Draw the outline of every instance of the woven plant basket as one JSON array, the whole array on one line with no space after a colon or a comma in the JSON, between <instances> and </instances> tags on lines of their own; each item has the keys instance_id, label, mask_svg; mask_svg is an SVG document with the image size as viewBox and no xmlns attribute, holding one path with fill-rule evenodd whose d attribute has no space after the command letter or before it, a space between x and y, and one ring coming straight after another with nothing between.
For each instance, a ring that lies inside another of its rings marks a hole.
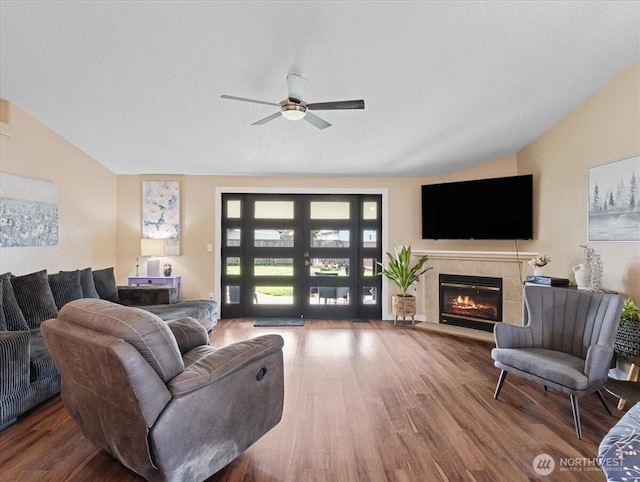
<instances>
[{"instance_id":1,"label":"woven plant basket","mask_svg":"<svg viewBox=\"0 0 640 482\"><path fill-rule=\"evenodd\" d=\"M413 295L406 296L392 295L392 314L395 316L408 316L416 314L416 299Z\"/></svg>"},{"instance_id":2,"label":"woven plant basket","mask_svg":"<svg viewBox=\"0 0 640 482\"><path fill-rule=\"evenodd\" d=\"M640 355L640 322L623 319L620 323L615 341L614 350L617 354L624 356L636 356Z\"/></svg>"}]
</instances>

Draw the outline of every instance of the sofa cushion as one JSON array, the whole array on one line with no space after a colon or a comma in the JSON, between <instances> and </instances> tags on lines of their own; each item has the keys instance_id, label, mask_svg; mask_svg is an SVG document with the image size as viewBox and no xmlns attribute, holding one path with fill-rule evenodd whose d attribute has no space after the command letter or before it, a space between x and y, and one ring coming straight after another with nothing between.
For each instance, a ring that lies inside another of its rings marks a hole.
<instances>
[{"instance_id":1,"label":"sofa cushion","mask_svg":"<svg viewBox=\"0 0 640 482\"><path fill-rule=\"evenodd\" d=\"M34 382L46 377L51 374L57 373L57 370L53 360L45 344L39 328L37 329L30 330L30 339L29 343L30 357L30 382Z\"/></svg>"},{"instance_id":2,"label":"sofa cushion","mask_svg":"<svg viewBox=\"0 0 640 482\"><path fill-rule=\"evenodd\" d=\"M567 353L539 348L493 348L491 354L497 365L499 364L520 370L526 374L530 374L545 380L553 381L572 390L586 390L589 382L588 378L585 374L585 360Z\"/></svg>"},{"instance_id":3,"label":"sofa cushion","mask_svg":"<svg viewBox=\"0 0 640 482\"><path fill-rule=\"evenodd\" d=\"M69 303L60 310L59 320L70 323L121 339L127 342L135 348L155 371L162 380L166 382L184 370L184 365L177 341L166 323L158 317L147 311L135 308L121 306L105 300L91 299L80 299Z\"/></svg>"},{"instance_id":4,"label":"sofa cushion","mask_svg":"<svg viewBox=\"0 0 640 482\"><path fill-rule=\"evenodd\" d=\"M96 289L92 271L90 267L80 270L80 282L82 290L82 297L85 298L100 298L100 297Z\"/></svg>"},{"instance_id":5,"label":"sofa cushion","mask_svg":"<svg viewBox=\"0 0 640 482\"><path fill-rule=\"evenodd\" d=\"M184 358L185 353L200 345L208 345L208 335L204 326L199 322L192 318L182 318L169 321L167 323L178 344L180 351Z\"/></svg>"},{"instance_id":6,"label":"sofa cushion","mask_svg":"<svg viewBox=\"0 0 640 482\"><path fill-rule=\"evenodd\" d=\"M96 291L101 299L114 302L115 303L119 303L119 296L114 273L114 267L95 270L92 272Z\"/></svg>"},{"instance_id":7,"label":"sofa cushion","mask_svg":"<svg viewBox=\"0 0 640 482\"><path fill-rule=\"evenodd\" d=\"M6 319L5 318L3 306L3 282L4 282L2 278L0 278L0 331L7 331Z\"/></svg>"},{"instance_id":8,"label":"sofa cushion","mask_svg":"<svg viewBox=\"0 0 640 482\"><path fill-rule=\"evenodd\" d=\"M57 308L59 309L67 303L76 299L79 299L83 297L82 288L80 282L80 273L79 269L74 271L61 271L56 274L48 274L48 280Z\"/></svg>"},{"instance_id":9,"label":"sofa cushion","mask_svg":"<svg viewBox=\"0 0 640 482\"><path fill-rule=\"evenodd\" d=\"M51 318L55 318L58 314L58 310L49 283L46 269L36 272L11 278L11 283L14 291L15 297L27 323L30 328L38 328L41 322Z\"/></svg>"},{"instance_id":10,"label":"sofa cushion","mask_svg":"<svg viewBox=\"0 0 640 482\"><path fill-rule=\"evenodd\" d=\"M141 308L154 314L166 321L175 319L191 317L201 321L207 331L211 331L217 324L217 303L212 300L188 300L173 304L164 304L139 306Z\"/></svg>"},{"instance_id":11,"label":"sofa cushion","mask_svg":"<svg viewBox=\"0 0 640 482\"><path fill-rule=\"evenodd\" d=\"M12 273L3 273L0 277L3 281L2 287L3 311L5 318L5 322L9 331L24 331L30 329L16 299L11 281Z\"/></svg>"}]
</instances>

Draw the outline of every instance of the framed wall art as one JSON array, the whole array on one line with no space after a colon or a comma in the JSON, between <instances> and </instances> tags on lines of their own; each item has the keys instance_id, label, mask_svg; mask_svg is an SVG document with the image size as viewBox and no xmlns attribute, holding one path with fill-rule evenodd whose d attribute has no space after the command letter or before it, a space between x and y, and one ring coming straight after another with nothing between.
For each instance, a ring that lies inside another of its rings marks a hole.
<instances>
[{"instance_id":1,"label":"framed wall art","mask_svg":"<svg viewBox=\"0 0 640 482\"><path fill-rule=\"evenodd\" d=\"M589 196L588 237L589 241L640 241L640 154L630 157L590 168L589 173Z\"/></svg>"},{"instance_id":2,"label":"framed wall art","mask_svg":"<svg viewBox=\"0 0 640 482\"><path fill-rule=\"evenodd\" d=\"M144 181L142 192L142 238L165 239L165 255L170 256L180 255L180 186L179 181Z\"/></svg>"},{"instance_id":3,"label":"framed wall art","mask_svg":"<svg viewBox=\"0 0 640 482\"><path fill-rule=\"evenodd\" d=\"M59 225L58 200L58 190L57 185L51 182L4 173L0 173L0 247L31 247L54 246L58 245Z\"/></svg>"}]
</instances>

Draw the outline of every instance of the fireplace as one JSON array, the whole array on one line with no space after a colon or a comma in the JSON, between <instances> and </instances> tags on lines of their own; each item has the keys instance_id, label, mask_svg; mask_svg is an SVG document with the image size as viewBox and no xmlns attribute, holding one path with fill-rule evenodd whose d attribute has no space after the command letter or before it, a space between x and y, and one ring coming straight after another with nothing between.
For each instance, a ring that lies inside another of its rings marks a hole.
<instances>
[{"instance_id":1,"label":"fireplace","mask_svg":"<svg viewBox=\"0 0 640 482\"><path fill-rule=\"evenodd\" d=\"M439 274L439 301L440 323L460 326L488 331L492 331L495 323L502 321L502 278Z\"/></svg>"}]
</instances>

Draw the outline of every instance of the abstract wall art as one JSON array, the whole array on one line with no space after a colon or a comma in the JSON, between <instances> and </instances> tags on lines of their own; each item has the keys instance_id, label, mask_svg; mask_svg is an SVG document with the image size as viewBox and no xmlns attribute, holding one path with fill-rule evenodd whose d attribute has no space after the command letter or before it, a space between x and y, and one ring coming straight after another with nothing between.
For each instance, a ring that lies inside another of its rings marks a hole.
<instances>
[{"instance_id":1,"label":"abstract wall art","mask_svg":"<svg viewBox=\"0 0 640 482\"><path fill-rule=\"evenodd\" d=\"M22 247L53 246L58 245L59 224L58 201L58 191L55 183L4 173L0 173L0 247Z\"/></svg>"},{"instance_id":2,"label":"abstract wall art","mask_svg":"<svg viewBox=\"0 0 640 482\"><path fill-rule=\"evenodd\" d=\"M180 183L176 181L144 181L142 191L142 238L166 239L165 254L169 256L180 255Z\"/></svg>"}]
</instances>

